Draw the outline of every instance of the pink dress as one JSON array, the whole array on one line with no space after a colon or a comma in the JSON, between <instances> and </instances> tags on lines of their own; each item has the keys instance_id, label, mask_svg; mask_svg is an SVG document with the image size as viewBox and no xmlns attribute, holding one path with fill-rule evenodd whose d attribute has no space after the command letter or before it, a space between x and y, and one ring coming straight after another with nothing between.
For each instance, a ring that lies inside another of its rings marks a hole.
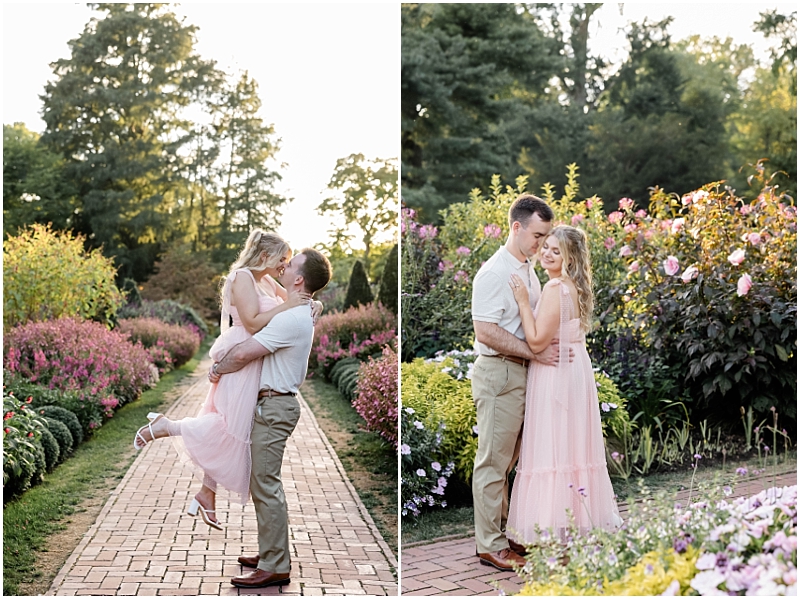
<instances>
[{"instance_id":1,"label":"pink dress","mask_svg":"<svg viewBox=\"0 0 800 599\"><path fill-rule=\"evenodd\" d=\"M555 278L545 285L560 287L561 316L558 334L563 358L558 366L548 366L533 362L529 368L526 398L526 406L519 461L510 502L506 534L521 543L533 543L538 539L534 528L551 529L557 537L564 538L569 519L566 509L570 509L581 532L598 527L610 530L622 523L607 468L596 385L579 318L573 318L574 308L568 287ZM574 352L574 361L570 363L566 355L570 346Z\"/></svg>"},{"instance_id":2,"label":"pink dress","mask_svg":"<svg viewBox=\"0 0 800 599\"><path fill-rule=\"evenodd\" d=\"M260 383L261 370L263 359L258 359L251 362L238 371L224 375L217 384L212 384L206 399L197 417L180 420L180 436L171 436L181 462L189 464L197 478L217 493L221 490L218 485L223 486L231 500L246 504L249 494L251 464L250 437ZM252 273L246 269L240 269L227 276L223 293L222 331L209 352L212 358L216 361L235 345L252 337L242 324L235 306L230 306L230 287L236 273L246 273L256 283ZM275 295L265 295L264 286L255 285L259 296L259 313L267 312L284 301ZM267 286L272 287L273 294L277 284L265 276ZM228 327L228 313L233 319L233 326Z\"/></svg>"}]
</instances>

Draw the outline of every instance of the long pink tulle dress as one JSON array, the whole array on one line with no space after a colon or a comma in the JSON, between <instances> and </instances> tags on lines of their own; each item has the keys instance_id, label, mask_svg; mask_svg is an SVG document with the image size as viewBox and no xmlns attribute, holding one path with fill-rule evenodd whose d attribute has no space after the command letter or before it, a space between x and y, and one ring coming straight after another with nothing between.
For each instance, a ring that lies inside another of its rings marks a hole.
<instances>
[{"instance_id":1,"label":"long pink tulle dress","mask_svg":"<svg viewBox=\"0 0 800 599\"><path fill-rule=\"evenodd\" d=\"M597 391L592 368L579 318L573 318L574 308L569 289L558 279L552 279L546 286L560 286L561 315L558 335L562 354L558 366L546 366L533 361L529 367L526 398L526 406L519 461L510 502L507 535L521 543L537 542L536 524L543 530L549 529L562 539L569 522L566 508L570 508L581 531L599 527L610 530L622 523L607 470ZM569 346L574 350L574 361L570 363L567 356Z\"/></svg>"},{"instance_id":2,"label":"long pink tulle dress","mask_svg":"<svg viewBox=\"0 0 800 599\"><path fill-rule=\"evenodd\" d=\"M248 500L251 468L250 437L259 387L263 359L257 359L249 363L239 371L222 376L218 383L212 385L205 401L197 417L180 419L179 436L170 436L182 462L189 464L197 478L220 495L219 485L223 486L231 500L244 504ZM266 285L258 286L250 270L240 269L228 275L223 292L223 302L221 328L222 332L213 345L209 353L216 362L233 346L251 337L242 324L235 306L230 306L230 290L233 279L237 273L244 273L252 279L258 293L260 313L268 311L284 301L273 293L277 285L268 277L264 277ZM266 287L272 287L273 295L265 295ZM233 317L233 326L228 327L228 314Z\"/></svg>"}]
</instances>

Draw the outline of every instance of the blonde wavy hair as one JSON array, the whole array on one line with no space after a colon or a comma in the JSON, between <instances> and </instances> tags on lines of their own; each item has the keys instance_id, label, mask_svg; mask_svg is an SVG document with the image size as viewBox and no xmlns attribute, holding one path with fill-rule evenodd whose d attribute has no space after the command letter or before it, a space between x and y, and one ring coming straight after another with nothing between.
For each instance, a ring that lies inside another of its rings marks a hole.
<instances>
[{"instance_id":1,"label":"blonde wavy hair","mask_svg":"<svg viewBox=\"0 0 800 599\"><path fill-rule=\"evenodd\" d=\"M249 235L242 250L235 262L231 265L230 272L240 269L261 270L265 268L277 266L281 258L289 252L290 248L286 241L276 234L267 232L260 229L254 229ZM265 258L260 257L262 252L266 253Z\"/></svg>"},{"instance_id":2,"label":"blonde wavy hair","mask_svg":"<svg viewBox=\"0 0 800 599\"><path fill-rule=\"evenodd\" d=\"M562 269L562 276L566 275L576 286L578 293L579 315L582 329L587 333L591 330L594 305L593 287L590 256L587 237L583 230L568 225L559 225L552 230L549 236L555 237L558 241L563 262Z\"/></svg>"}]
</instances>

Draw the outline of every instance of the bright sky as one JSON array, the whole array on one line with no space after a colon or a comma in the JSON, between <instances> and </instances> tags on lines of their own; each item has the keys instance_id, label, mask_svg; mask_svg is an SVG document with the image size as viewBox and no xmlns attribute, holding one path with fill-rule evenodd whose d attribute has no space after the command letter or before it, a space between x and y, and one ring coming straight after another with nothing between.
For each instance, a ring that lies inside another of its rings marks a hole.
<instances>
[{"instance_id":1,"label":"bright sky","mask_svg":"<svg viewBox=\"0 0 800 599\"><path fill-rule=\"evenodd\" d=\"M184 3L173 8L177 15L186 17L186 23L199 26L196 49L203 58L216 60L219 67L229 72L245 70L259 83L263 119L273 125L283 144L277 159L288 164L277 191L296 199L285 207L279 232L295 249L326 240L329 220L316 214L315 208L323 199L337 159L360 152L368 158L399 158L400 86L400 25L398 4L208 4ZM3 4L3 124L24 121L29 129L41 132L45 126L39 115L41 103L38 97L52 74L49 63L69 56L67 41L77 37L94 13L83 4Z\"/></svg>"},{"instance_id":2,"label":"bright sky","mask_svg":"<svg viewBox=\"0 0 800 599\"><path fill-rule=\"evenodd\" d=\"M225 70L246 70L260 83L263 119L273 124L283 141L278 159L289 164L278 191L297 199L285 209L280 233L296 248L327 239L328 222L314 211L323 198L337 159L359 151L369 157L399 157L400 69L400 3L322 4L216 4L184 3L174 10L199 28L197 50L205 59L214 59ZM3 123L24 122L31 130L42 131L39 95L51 73L49 63L68 54L67 41L79 35L92 13L84 4L3 4ZM640 2L625 4L620 16L620 4L608 3L597 13L590 31L590 46L608 58L623 58L627 42L619 29L632 20L639 21L646 16L655 21L669 15L676 17L670 29L675 41L696 33L708 36L731 37L738 43L752 43L760 58L766 58L766 41L751 29L761 11L774 7L785 13L795 10L794 3L753 1L744 3Z\"/></svg>"}]
</instances>

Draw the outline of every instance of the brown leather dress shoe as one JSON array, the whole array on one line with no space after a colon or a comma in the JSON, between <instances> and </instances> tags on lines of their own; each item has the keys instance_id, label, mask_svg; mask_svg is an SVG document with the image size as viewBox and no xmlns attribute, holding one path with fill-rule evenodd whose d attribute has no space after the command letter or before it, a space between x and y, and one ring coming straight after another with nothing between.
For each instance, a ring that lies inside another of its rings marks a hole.
<instances>
[{"instance_id":1,"label":"brown leather dress shoe","mask_svg":"<svg viewBox=\"0 0 800 599\"><path fill-rule=\"evenodd\" d=\"M509 538L508 540L509 546L511 550L519 555L524 557L527 553L526 547L524 545L520 544Z\"/></svg>"},{"instance_id":2,"label":"brown leather dress shoe","mask_svg":"<svg viewBox=\"0 0 800 599\"><path fill-rule=\"evenodd\" d=\"M246 576L237 577L231 578L231 585L242 588L258 588L277 585L285 585L291 582L289 573L273 573L258 569Z\"/></svg>"},{"instance_id":3,"label":"brown leather dress shoe","mask_svg":"<svg viewBox=\"0 0 800 599\"><path fill-rule=\"evenodd\" d=\"M480 563L484 565L491 566L501 571L513 571L515 565L521 567L526 563L524 559L512 550L507 548L496 552L479 554Z\"/></svg>"},{"instance_id":4,"label":"brown leather dress shoe","mask_svg":"<svg viewBox=\"0 0 800 599\"><path fill-rule=\"evenodd\" d=\"M257 555L253 557L243 556L238 557L238 563L244 566L252 568L257 568L259 560L259 556Z\"/></svg>"}]
</instances>

